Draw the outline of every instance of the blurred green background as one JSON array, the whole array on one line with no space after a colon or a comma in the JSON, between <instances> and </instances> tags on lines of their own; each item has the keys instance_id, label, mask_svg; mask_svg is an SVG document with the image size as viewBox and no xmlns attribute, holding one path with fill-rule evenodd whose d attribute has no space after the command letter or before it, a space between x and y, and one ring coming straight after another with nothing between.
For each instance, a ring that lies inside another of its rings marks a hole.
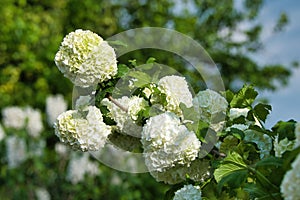
<instances>
[{"instance_id":1,"label":"blurred green background","mask_svg":"<svg viewBox=\"0 0 300 200\"><path fill-rule=\"evenodd\" d=\"M242 0L243 8L238 8L233 0L220 1L216 0L113 0L109 1L99 0L1 0L0 5L0 110L10 106L30 106L41 111L44 128L40 138L32 138L26 134L26 130L17 130L4 127L6 137L14 135L23 138L28 146L34 141L43 140L45 144L42 155L32 156L17 167L12 168L8 166L7 149L5 138L0 141L1 152L0 157L0 199L37 199L36 188L45 187L52 199L161 199L168 186L158 183L148 174L129 174L116 171L98 163L99 172L96 177L87 175L81 182L74 183L66 178L70 160L73 154L69 153L65 156L60 155L54 150L58 140L51 126L47 125L47 117L45 111L46 98L52 94L62 94L70 108L73 85L58 70L54 63L54 57L64 36L75 29L88 29L98 34L105 39L124 30L148 26L170 28L187 35L198 41L210 55L217 65L222 75L226 89L237 90L235 82L252 83L262 90L275 90L278 86L287 84L292 68L296 63L286 67L279 63L263 65L257 63L248 55L258 53L263 47L260 36L262 31L262 25L256 19L264 3L263 0ZM126 62L130 59L135 59L142 64L150 57L156 57L158 62L176 68L190 80L194 86L200 88L204 87L198 77L191 71L183 70L182 61L175 55L170 55L166 52L150 50L142 52L133 52L120 58L119 62ZM282 31L288 22L288 16L284 13L280 13L273 29L276 33ZM233 36L238 32L244 36L244 40L238 40ZM250 25L240 31L239 25L243 23ZM92 161L97 162L92 158L88 158Z\"/></svg>"}]
</instances>

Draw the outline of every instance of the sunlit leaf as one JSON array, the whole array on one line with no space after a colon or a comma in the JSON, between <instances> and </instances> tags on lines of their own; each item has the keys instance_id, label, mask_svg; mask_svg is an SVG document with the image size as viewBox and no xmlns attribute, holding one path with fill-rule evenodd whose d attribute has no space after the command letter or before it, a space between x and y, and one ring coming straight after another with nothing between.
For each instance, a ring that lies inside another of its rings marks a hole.
<instances>
[{"instance_id":1,"label":"sunlit leaf","mask_svg":"<svg viewBox=\"0 0 300 200\"><path fill-rule=\"evenodd\" d=\"M243 170L247 169L247 165L244 162L242 158L239 154L235 152L232 152L228 154L228 155L223 161L220 166L220 167L215 170L214 175L215 178L218 183L222 180L222 178L227 176L236 171Z\"/></svg>"}]
</instances>

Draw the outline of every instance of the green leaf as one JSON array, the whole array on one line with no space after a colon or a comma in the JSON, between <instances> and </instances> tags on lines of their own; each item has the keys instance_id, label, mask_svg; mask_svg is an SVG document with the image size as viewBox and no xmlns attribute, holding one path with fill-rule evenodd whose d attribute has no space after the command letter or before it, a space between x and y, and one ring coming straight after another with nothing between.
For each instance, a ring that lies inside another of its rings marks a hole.
<instances>
[{"instance_id":1,"label":"green leaf","mask_svg":"<svg viewBox=\"0 0 300 200\"><path fill-rule=\"evenodd\" d=\"M151 82L151 77L147 74L143 72L139 71L132 71L134 70L127 72L127 76L129 76L133 78L137 79L134 83L135 86L139 88L140 87L142 87Z\"/></svg>"},{"instance_id":2,"label":"green leaf","mask_svg":"<svg viewBox=\"0 0 300 200\"><path fill-rule=\"evenodd\" d=\"M290 120L286 122L282 121L277 122L277 123L272 129L274 133L274 135L279 135L279 138L277 139L281 140L285 138L288 138L288 140L294 140L295 138L295 125L296 121L292 120Z\"/></svg>"},{"instance_id":3,"label":"green leaf","mask_svg":"<svg viewBox=\"0 0 300 200\"><path fill-rule=\"evenodd\" d=\"M238 144L239 143L237 138L233 136L229 135L230 136L225 137L224 141L221 144L220 148L220 152L227 154L229 152L233 150L233 148L237 146Z\"/></svg>"},{"instance_id":4,"label":"green leaf","mask_svg":"<svg viewBox=\"0 0 300 200\"><path fill-rule=\"evenodd\" d=\"M265 196L270 197L268 193L266 193L263 189L259 187L259 185L252 183L246 183L244 187L243 188L244 190L250 194L250 198L253 199L259 197L263 197Z\"/></svg>"},{"instance_id":5,"label":"green leaf","mask_svg":"<svg viewBox=\"0 0 300 200\"><path fill-rule=\"evenodd\" d=\"M242 108L251 106L258 94L253 87L254 86L245 85L244 86L238 93L234 95L230 104L231 107Z\"/></svg>"},{"instance_id":6,"label":"green leaf","mask_svg":"<svg viewBox=\"0 0 300 200\"><path fill-rule=\"evenodd\" d=\"M245 136L244 132L239 129L235 128L230 128L230 134L241 140L242 140Z\"/></svg>"},{"instance_id":7,"label":"green leaf","mask_svg":"<svg viewBox=\"0 0 300 200\"><path fill-rule=\"evenodd\" d=\"M153 63L157 60L155 58L151 57L147 59L149 60L146 61L147 64Z\"/></svg>"},{"instance_id":8,"label":"green leaf","mask_svg":"<svg viewBox=\"0 0 300 200\"><path fill-rule=\"evenodd\" d=\"M272 149L272 141L271 137L261 132L254 130L249 129L245 131L244 130L245 135L244 140L246 142L251 142L255 143L260 151L260 157L261 159L269 156Z\"/></svg>"},{"instance_id":9,"label":"green leaf","mask_svg":"<svg viewBox=\"0 0 300 200\"><path fill-rule=\"evenodd\" d=\"M238 188L244 183L245 183L247 177L248 171L247 169L239 169L241 170L236 170L231 173L228 175L222 178L220 182L218 183L217 188L218 192L220 193L223 187L223 186L227 184L231 189Z\"/></svg>"},{"instance_id":10,"label":"green leaf","mask_svg":"<svg viewBox=\"0 0 300 200\"><path fill-rule=\"evenodd\" d=\"M267 117L270 113L272 109L273 108L269 105L261 103L257 104L254 108L254 113L258 118L264 122L265 122L265 121Z\"/></svg>"},{"instance_id":11,"label":"green leaf","mask_svg":"<svg viewBox=\"0 0 300 200\"><path fill-rule=\"evenodd\" d=\"M184 103L180 103L180 105L179 106L182 111L184 121L187 121L187 127L191 129L190 130L195 132L196 133L198 129L199 112L197 111L195 107L192 107L188 108Z\"/></svg>"},{"instance_id":12,"label":"green leaf","mask_svg":"<svg viewBox=\"0 0 300 200\"><path fill-rule=\"evenodd\" d=\"M296 157L300 154L300 147L297 148L292 151L289 151L284 153L282 158L283 160L283 169L286 171L290 169L291 168L291 164Z\"/></svg>"},{"instance_id":13,"label":"green leaf","mask_svg":"<svg viewBox=\"0 0 300 200\"><path fill-rule=\"evenodd\" d=\"M136 59L131 60L127 61L134 67L137 67L138 66L137 63Z\"/></svg>"},{"instance_id":14,"label":"green leaf","mask_svg":"<svg viewBox=\"0 0 300 200\"><path fill-rule=\"evenodd\" d=\"M234 96L234 93L230 90L228 90L224 92L223 95L224 97L225 95L225 97L227 101L227 102L231 102Z\"/></svg>"},{"instance_id":15,"label":"green leaf","mask_svg":"<svg viewBox=\"0 0 300 200\"><path fill-rule=\"evenodd\" d=\"M127 47L129 46L125 43L119 40L115 40L117 41L106 41L110 44L109 45L115 46L113 45L120 46Z\"/></svg>"},{"instance_id":16,"label":"green leaf","mask_svg":"<svg viewBox=\"0 0 300 200\"><path fill-rule=\"evenodd\" d=\"M125 75L125 74L129 72L130 68L127 66L123 64L119 64L118 67L118 71L116 77L119 78L120 78Z\"/></svg>"},{"instance_id":17,"label":"green leaf","mask_svg":"<svg viewBox=\"0 0 300 200\"><path fill-rule=\"evenodd\" d=\"M283 164L283 160L279 158L271 156L272 157L268 157L263 159L259 161L255 164L255 168L260 167L272 166L277 167L281 167Z\"/></svg>"},{"instance_id":18,"label":"green leaf","mask_svg":"<svg viewBox=\"0 0 300 200\"><path fill-rule=\"evenodd\" d=\"M219 183L222 179L223 178L227 176L236 171L243 170L247 170L247 166L244 162L242 158L239 154L235 152L230 152L227 157L224 159L219 168L216 169L214 173L215 180Z\"/></svg>"}]
</instances>

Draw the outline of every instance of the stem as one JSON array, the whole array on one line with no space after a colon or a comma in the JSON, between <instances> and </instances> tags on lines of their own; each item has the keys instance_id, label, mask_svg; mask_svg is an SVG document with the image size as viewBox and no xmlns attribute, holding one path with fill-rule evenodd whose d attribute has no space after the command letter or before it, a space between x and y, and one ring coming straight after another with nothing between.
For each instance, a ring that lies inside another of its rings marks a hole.
<instances>
[{"instance_id":1,"label":"stem","mask_svg":"<svg viewBox=\"0 0 300 200\"><path fill-rule=\"evenodd\" d=\"M108 99L114 104L120 108L122 110L127 113L128 111L128 109L126 108L117 101L110 95L108 95Z\"/></svg>"},{"instance_id":2,"label":"stem","mask_svg":"<svg viewBox=\"0 0 300 200\"><path fill-rule=\"evenodd\" d=\"M216 155L224 158L226 157L226 154L225 154L213 149L211 152Z\"/></svg>"}]
</instances>

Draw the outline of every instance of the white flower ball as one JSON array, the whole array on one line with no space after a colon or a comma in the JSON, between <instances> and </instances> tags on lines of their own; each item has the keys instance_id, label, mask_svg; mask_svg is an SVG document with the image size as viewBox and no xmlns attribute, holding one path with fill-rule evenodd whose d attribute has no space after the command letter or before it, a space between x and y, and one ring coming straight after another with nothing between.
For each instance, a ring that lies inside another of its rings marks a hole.
<instances>
[{"instance_id":1,"label":"white flower ball","mask_svg":"<svg viewBox=\"0 0 300 200\"><path fill-rule=\"evenodd\" d=\"M226 128L226 131L228 132L232 131L230 130L234 128L242 131L243 131L247 130L249 127L249 125L241 124L234 124L231 126Z\"/></svg>"},{"instance_id":2,"label":"white flower ball","mask_svg":"<svg viewBox=\"0 0 300 200\"><path fill-rule=\"evenodd\" d=\"M155 171L162 172L169 168L174 167L176 164L189 166L192 161L196 159L201 145L194 132L190 132L185 126L181 124L179 118L173 113L167 112L150 118L144 126L142 132L141 141L143 145L144 150L145 162L147 166L150 171Z\"/></svg>"},{"instance_id":3,"label":"white flower ball","mask_svg":"<svg viewBox=\"0 0 300 200\"><path fill-rule=\"evenodd\" d=\"M176 191L173 200L200 200L202 199L201 195L201 191L199 186L194 186L190 184L188 185L184 185L184 187Z\"/></svg>"},{"instance_id":4,"label":"white flower ball","mask_svg":"<svg viewBox=\"0 0 300 200\"><path fill-rule=\"evenodd\" d=\"M7 107L2 110L3 121L3 125L7 128L14 128L19 130L25 127L25 122L27 117L26 113L22 108L15 106L9 106L11 107Z\"/></svg>"},{"instance_id":5,"label":"white flower ball","mask_svg":"<svg viewBox=\"0 0 300 200\"><path fill-rule=\"evenodd\" d=\"M300 199L300 192L299 188L300 182L300 155L298 155L296 159L293 161L292 165L292 169L287 172L284 176L283 180L280 187L282 195L282 197L286 200L293 200Z\"/></svg>"},{"instance_id":6,"label":"white flower ball","mask_svg":"<svg viewBox=\"0 0 300 200\"><path fill-rule=\"evenodd\" d=\"M217 132L221 130L222 130L224 121L225 121L226 112L228 105L227 100L218 93L212 90L208 89L201 91L194 97L193 102L195 108L199 109L200 120L201 120L209 124L211 128L215 130Z\"/></svg>"},{"instance_id":7,"label":"white flower ball","mask_svg":"<svg viewBox=\"0 0 300 200\"><path fill-rule=\"evenodd\" d=\"M77 184L83 181L86 175L91 176L89 177L94 177L100 174L102 172L99 170L99 166L97 162L94 162L89 159L89 154L79 154L76 152L72 152L71 157L67 170L67 174L66 179L70 181L73 184Z\"/></svg>"},{"instance_id":8,"label":"white flower ball","mask_svg":"<svg viewBox=\"0 0 300 200\"><path fill-rule=\"evenodd\" d=\"M171 76L166 76L160 79L158 83L158 89L163 93L166 95L167 104L166 106L166 110L171 112L175 112L177 114L181 114L180 103L184 103L187 107L192 107L193 105L193 98L191 93L188 87L188 85L184 77L182 77L173 75Z\"/></svg>"},{"instance_id":9,"label":"white flower ball","mask_svg":"<svg viewBox=\"0 0 300 200\"><path fill-rule=\"evenodd\" d=\"M8 168L15 168L19 166L26 160L28 155L27 152L26 142L24 138L22 138L18 137L14 135L12 136L8 136L5 141L6 143L6 153L8 164Z\"/></svg>"},{"instance_id":10,"label":"white flower ball","mask_svg":"<svg viewBox=\"0 0 300 200\"><path fill-rule=\"evenodd\" d=\"M232 120L241 116L247 117L248 113L250 110L251 109L245 108L231 108L229 112L229 118Z\"/></svg>"},{"instance_id":11,"label":"white flower ball","mask_svg":"<svg viewBox=\"0 0 300 200\"><path fill-rule=\"evenodd\" d=\"M48 124L52 127L56 119L59 115L67 110L67 103L64 99L63 95L59 94L55 95L51 95L46 98L46 110L47 120Z\"/></svg>"},{"instance_id":12,"label":"white flower ball","mask_svg":"<svg viewBox=\"0 0 300 200\"><path fill-rule=\"evenodd\" d=\"M55 134L59 137L60 141L65 143L69 145L74 149L84 151L96 151L103 147L105 144L108 136L111 132L111 127L107 125L103 122L102 114L98 108L94 106L90 106L86 109L88 110L86 115L80 111L74 110L70 110L63 113L58 117L56 123L54 124L55 130Z\"/></svg>"},{"instance_id":13,"label":"white flower ball","mask_svg":"<svg viewBox=\"0 0 300 200\"><path fill-rule=\"evenodd\" d=\"M69 33L63 40L59 49L55 56L55 62L59 70L76 85L83 87L87 87L92 86L98 83L111 79L117 72L117 62L115 53L113 48L98 35L88 30L83 30L79 29L74 32Z\"/></svg>"},{"instance_id":14,"label":"white flower ball","mask_svg":"<svg viewBox=\"0 0 300 200\"><path fill-rule=\"evenodd\" d=\"M41 112L39 110L31 108L32 107L27 107L25 110L25 112L27 116L27 124L26 129L28 132L32 137L36 137L40 136L40 134L43 130L44 129L42 119Z\"/></svg>"},{"instance_id":15,"label":"white flower ball","mask_svg":"<svg viewBox=\"0 0 300 200\"><path fill-rule=\"evenodd\" d=\"M51 200L51 196L49 192L44 188L41 188L39 187L35 189L35 193L37 200Z\"/></svg>"},{"instance_id":16,"label":"white flower ball","mask_svg":"<svg viewBox=\"0 0 300 200\"><path fill-rule=\"evenodd\" d=\"M296 139L295 140L295 144L294 148L296 148L300 146L300 122L297 122L295 125L295 135Z\"/></svg>"}]
</instances>

